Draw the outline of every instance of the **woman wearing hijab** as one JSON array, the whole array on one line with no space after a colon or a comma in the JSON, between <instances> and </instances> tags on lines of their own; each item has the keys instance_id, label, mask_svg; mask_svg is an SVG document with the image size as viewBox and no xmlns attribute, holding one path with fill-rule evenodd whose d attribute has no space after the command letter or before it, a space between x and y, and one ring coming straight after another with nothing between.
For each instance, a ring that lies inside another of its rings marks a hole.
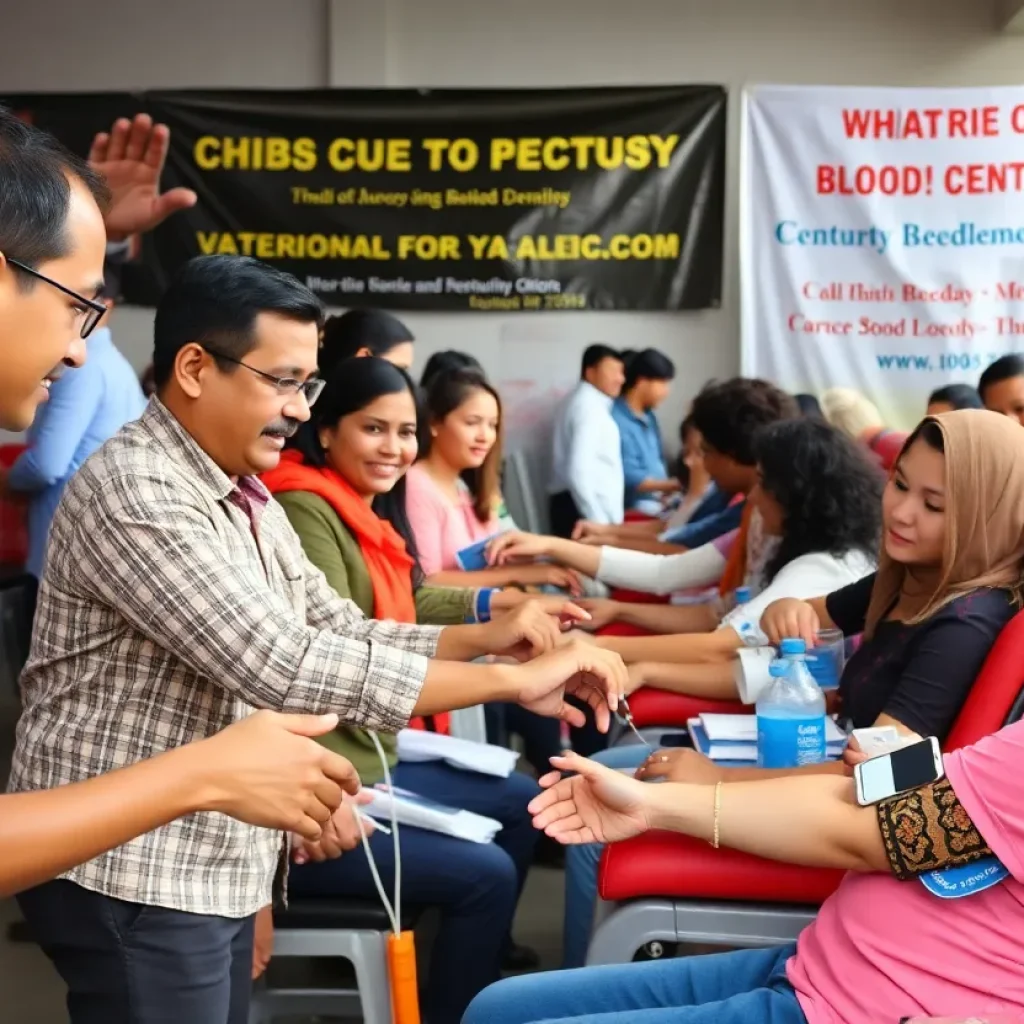
<instances>
[{"instance_id":1,"label":"woman wearing hijab","mask_svg":"<svg viewBox=\"0 0 1024 1024\"><path fill-rule=\"evenodd\" d=\"M1024 568L1024 433L1014 421L984 410L963 410L925 419L907 441L883 493L883 539L877 572L814 601L783 599L767 607L760 626L773 644L785 637L802 637L812 646L819 629L838 628L847 636L863 635L863 642L844 668L839 689L841 722L857 728L890 725L905 735L946 737L1000 631L1020 607ZM639 771L643 779L664 776L677 781L718 781L778 774L755 768L724 769L693 751L657 751ZM830 763L792 771L843 771L840 763Z\"/></svg>"}]
</instances>

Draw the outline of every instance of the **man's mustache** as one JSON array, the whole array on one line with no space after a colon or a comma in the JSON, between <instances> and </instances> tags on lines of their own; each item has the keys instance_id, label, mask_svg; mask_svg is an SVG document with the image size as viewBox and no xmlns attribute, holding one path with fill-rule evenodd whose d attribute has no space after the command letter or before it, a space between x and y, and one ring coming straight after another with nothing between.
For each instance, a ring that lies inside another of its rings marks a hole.
<instances>
[{"instance_id":1,"label":"man's mustache","mask_svg":"<svg viewBox=\"0 0 1024 1024\"><path fill-rule=\"evenodd\" d=\"M291 419L284 419L270 425L263 430L262 434L266 436L279 437L287 439L294 436L300 426L299 421Z\"/></svg>"}]
</instances>

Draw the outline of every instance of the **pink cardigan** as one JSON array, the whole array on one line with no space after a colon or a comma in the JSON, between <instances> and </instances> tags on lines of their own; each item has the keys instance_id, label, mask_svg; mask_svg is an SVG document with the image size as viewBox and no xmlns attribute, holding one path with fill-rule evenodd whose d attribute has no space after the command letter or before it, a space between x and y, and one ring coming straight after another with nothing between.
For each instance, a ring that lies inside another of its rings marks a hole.
<instances>
[{"instance_id":1,"label":"pink cardigan","mask_svg":"<svg viewBox=\"0 0 1024 1024\"><path fill-rule=\"evenodd\" d=\"M407 513L417 546L421 566L425 575L429 576L441 571L457 570L456 552L491 536L498 531L498 521L494 518L482 524L474 512L472 497L468 490L461 491L459 504L453 504L449 497L439 488L421 464L415 464L408 470L406 487Z\"/></svg>"}]
</instances>

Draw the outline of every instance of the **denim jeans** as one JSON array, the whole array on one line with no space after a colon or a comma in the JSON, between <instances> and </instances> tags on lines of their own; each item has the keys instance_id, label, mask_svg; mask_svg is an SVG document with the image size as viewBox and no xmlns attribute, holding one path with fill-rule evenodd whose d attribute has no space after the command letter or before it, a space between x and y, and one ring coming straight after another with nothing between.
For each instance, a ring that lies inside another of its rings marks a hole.
<instances>
[{"instance_id":1,"label":"denim jeans","mask_svg":"<svg viewBox=\"0 0 1024 1024\"><path fill-rule=\"evenodd\" d=\"M569 969L583 966L591 934L596 900L599 862L604 848L603 844L593 843L566 847L565 905L563 928L563 967ZM637 769L651 752L645 744L636 743L612 747L595 755L593 760L613 769Z\"/></svg>"},{"instance_id":2,"label":"denim jeans","mask_svg":"<svg viewBox=\"0 0 1024 1024\"><path fill-rule=\"evenodd\" d=\"M493 843L479 844L411 827L400 829L403 903L440 908L441 918L425 986L424 1017L431 1024L456 1024L472 997L500 976L501 957L508 940L515 910L539 835L525 807L540 790L531 778L514 771L508 780L460 770L439 762L399 763L394 772L395 785L447 804L495 818L504 824ZM353 896L378 898L364 850L360 846L336 860L291 867L288 886L294 894L305 896ZM392 838L378 831L368 840L386 891L393 892L395 867Z\"/></svg>"},{"instance_id":3,"label":"denim jeans","mask_svg":"<svg viewBox=\"0 0 1024 1024\"><path fill-rule=\"evenodd\" d=\"M783 947L740 951L718 954L521 976L494 984L474 999L461 1024L807 1024L785 972L785 964L795 952L795 944Z\"/></svg>"}]
</instances>

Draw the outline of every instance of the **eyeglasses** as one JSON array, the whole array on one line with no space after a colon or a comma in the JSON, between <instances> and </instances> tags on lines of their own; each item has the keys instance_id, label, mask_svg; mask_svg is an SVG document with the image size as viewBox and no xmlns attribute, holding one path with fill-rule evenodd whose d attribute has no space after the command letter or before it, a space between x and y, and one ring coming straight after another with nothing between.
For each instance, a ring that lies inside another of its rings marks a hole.
<instances>
[{"instance_id":1,"label":"eyeglasses","mask_svg":"<svg viewBox=\"0 0 1024 1024\"><path fill-rule=\"evenodd\" d=\"M298 393L302 393L308 406L312 407L324 389L326 381L320 378L310 378L304 381L300 381L294 378L287 378L278 377L256 368L243 361L211 349L205 348L207 352L216 358L232 364L240 366L272 383L279 394L284 395Z\"/></svg>"},{"instance_id":2,"label":"eyeglasses","mask_svg":"<svg viewBox=\"0 0 1024 1024\"><path fill-rule=\"evenodd\" d=\"M80 335L82 339L87 338L94 330L107 311L107 307L100 301L88 298L19 261L8 257L7 263L19 270L46 283L76 300L81 308L75 311L84 317Z\"/></svg>"}]
</instances>

